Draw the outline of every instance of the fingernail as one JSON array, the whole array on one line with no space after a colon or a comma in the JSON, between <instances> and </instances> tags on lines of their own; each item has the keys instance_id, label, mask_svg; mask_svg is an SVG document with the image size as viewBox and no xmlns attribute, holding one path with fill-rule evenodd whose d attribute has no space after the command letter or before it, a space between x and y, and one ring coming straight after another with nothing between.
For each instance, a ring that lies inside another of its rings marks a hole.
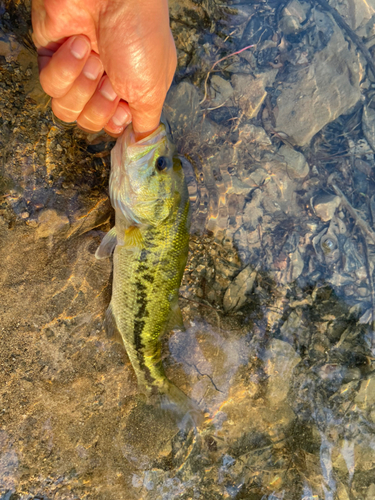
<instances>
[{"instance_id":1,"label":"fingernail","mask_svg":"<svg viewBox=\"0 0 375 500\"><path fill-rule=\"evenodd\" d=\"M71 52L75 58L79 59L83 59L87 54L90 49L90 48L89 44L87 40L81 37L76 37L72 44L70 48Z\"/></svg>"},{"instance_id":2,"label":"fingernail","mask_svg":"<svg viewBox=\"0 0 375 500\"><path fill-rule=\"evenodd\" d=\"M107 76L102 81L99 87L99 89L102 95L110 101L114 101L117 97L117 95L113 88L111 83Z\"/></svg>"},{"instance_id":3,"label":"fingernail","mask_svg":"<svg viewBox=\"0 0 375 500\"><path fill-rule=\"evenodd\" d=\"M92 80L96 80L99 75L103 69L100 60L96 57L89 57L83 69L83 73L88 79Z\"/></svg>"},{"instance_id":4,"label":"fingernail","mask_svg":"<svg viewBox=\"0 0 375 500\"><path fill-rule=\"evenodd\" d=\"M118 107L116 111L112 117L112 120L115 125L119 127L124 125L129 119L128 113L121 107Z\"/></svg>"}]
</instances>

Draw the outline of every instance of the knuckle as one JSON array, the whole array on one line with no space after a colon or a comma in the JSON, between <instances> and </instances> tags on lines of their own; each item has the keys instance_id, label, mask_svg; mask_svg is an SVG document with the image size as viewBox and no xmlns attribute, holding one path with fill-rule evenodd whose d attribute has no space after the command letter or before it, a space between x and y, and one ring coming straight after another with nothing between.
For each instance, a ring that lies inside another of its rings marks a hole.
<instances>
[{"instance_id":1,"label":"knuckle","mask_svg":"<svg viewBox=\"0 0 375 500\"><path fill-rule=\"evenodd\" d=\"M52 110L56 117L65 122L74 122L79 114L79 112L72 110L67 109L60 105L60 103L54 99L52 99Z\"/></svg>"}]
</instances>

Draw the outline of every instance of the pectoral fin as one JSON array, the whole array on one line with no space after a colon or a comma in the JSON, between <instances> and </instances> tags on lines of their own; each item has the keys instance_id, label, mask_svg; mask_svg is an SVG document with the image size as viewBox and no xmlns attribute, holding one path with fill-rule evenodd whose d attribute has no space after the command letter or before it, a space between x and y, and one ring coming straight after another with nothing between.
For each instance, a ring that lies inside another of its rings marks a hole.
<instances>
[{"instance_id":1,"label":"pectoral fin","mask_svg":"<svg viewBox=\"0 0 375 500\"><path fill-rule=\"evenodd\" d=\"M143 237L141 231L139 227L132 226L125 230L124 240L124 244L125 248L130 249L140 249L144 248L144 242Z\"/></svg>"},{"instance_id":2,"label":"pectoral fin","mask_svg":"<svg viewBox=\"0 0 375 500\"><path fill-rule=\"evenodd\" d=\"M115 227L113 227L105 236L102 241L100 245L96 251L95 256L98 259L102 259L110 257L116 245L117 241L117 236Z\"/></svg>"}]
</instances>

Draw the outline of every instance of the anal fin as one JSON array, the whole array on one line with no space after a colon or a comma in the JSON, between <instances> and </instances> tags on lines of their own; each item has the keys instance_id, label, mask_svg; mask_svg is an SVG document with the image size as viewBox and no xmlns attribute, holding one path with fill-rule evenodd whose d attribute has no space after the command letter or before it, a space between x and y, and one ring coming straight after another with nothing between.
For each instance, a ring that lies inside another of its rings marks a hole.
<instances>
[{"instance_id":1,"label":"anal fin","mask_svg":"<svg viewBox=\"0 0 375 500\"><path fill-rule=\"evenodd\" d=\"M106 332L108 337L116 341L117 341L123 345L123 340L117 326L112 307L112 303L110 303L106 311L105 315L104 324Z\"/></svg>"},{"instance_id":2,"label":"anal fin","mask_svg":"<svg viewBox=\"0 0 375 500\"><path fill-rule=\"evenodd\" d=\"M166 333L170 331L170 330L177 329L183 331L185 331L185 329L183 321L182 313L178 303L178 299L177 297L171 302L170 307L170 311L166 325L165 333L166 331Z\"/></svg>"}]
</instances>

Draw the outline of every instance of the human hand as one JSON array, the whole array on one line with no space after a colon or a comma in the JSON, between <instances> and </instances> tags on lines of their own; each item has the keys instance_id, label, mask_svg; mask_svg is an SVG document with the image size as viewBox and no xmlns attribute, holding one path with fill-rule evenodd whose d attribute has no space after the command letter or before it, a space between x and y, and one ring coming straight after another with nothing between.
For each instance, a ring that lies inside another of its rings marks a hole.
<instances>
[{"instance_id":1,"label":"human hand","mask_svg":"<svg viewBox=\"0 0 375 500\"><path fill-rule=\"evenodd\" d=\"M77 121L79 126L90 131L99 131L104 127L109 134L117 136L132 121L135 132L141 137L154 130L159 124L162 107L176 68L176 51L169 25L168 0L32 0L33 39L38 50L41 87L52 97L52 110L58 118L67 122Z\"/></svg>"}]
</instances>

